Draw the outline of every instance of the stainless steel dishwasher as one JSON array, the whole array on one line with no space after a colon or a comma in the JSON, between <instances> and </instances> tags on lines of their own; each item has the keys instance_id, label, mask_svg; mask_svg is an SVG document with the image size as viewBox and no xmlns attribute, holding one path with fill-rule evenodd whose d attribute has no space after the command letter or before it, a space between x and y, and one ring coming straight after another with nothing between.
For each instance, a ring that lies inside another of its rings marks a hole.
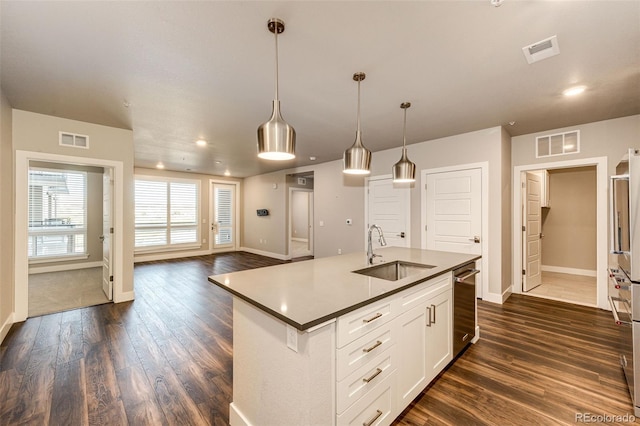
<instances>
[{"instance_id":1,"label":"stainless steel dishwasher","mask_svg":"<svg viewBox=\"0 0 640 426\"><path fill-rule=\"evenodd\" d=\"M476 320L476 298L475 277L480 271L475 268L475 262L470 262L453 271L454 278L453 299L454 297L453 310L453 356L456 357L475 336Z\"/></svg>"}]
</instances>

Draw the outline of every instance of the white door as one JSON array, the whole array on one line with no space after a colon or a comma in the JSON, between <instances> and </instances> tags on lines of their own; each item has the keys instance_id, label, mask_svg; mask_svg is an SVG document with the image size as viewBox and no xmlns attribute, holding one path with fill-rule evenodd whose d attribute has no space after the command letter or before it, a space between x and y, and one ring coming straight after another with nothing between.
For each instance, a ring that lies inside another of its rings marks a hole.
<instances>
[{"instance_id":1,"label":"white door","mask_svg":"<svg viewBox=\"0 0 640 426\"><path fill-rule=\"evenodd\" d=\"M313 191L309 189L295 188L290 188L289 197L289 204L290 208L289 215L289 233L290 237L289 252L292 258L308 256L313 256L313 211L314 207L313 202Z\"/></svg>"},{"instance_id":2,"label":"white door","mask_svg":"<svg viewBox=\"0 0 640 426\"><path fill-rule=\"evenodd\" d=\"M394 186L391 178L385 178L383 179L370 179L368 182L368 201L367 210L368 214L367 227L374 224L379 226L383 231L387 246L410 247L409 231L410 217L410 193L408 188L398 188ZM371 238L375 248L379 246L378 238Z\"/></svg>"},{"instance_id":3,"label":"white door","mask_svg":"<svg viewBox=\"0 0 640 426\"><path fill-rule=\"evenodd\" d=\"M211 216L211 240L213 249L219 249L226 248L235 249L236 242L235 237L235 185L231 184L212 183L211 199L212 201Z\"/></svg>"},{"instance_id":4,"label":"white door","mask_svg":"<svg viewBox=\"0 0 640 426\"><path fill-rule=\"evenodd\" d=\"M541 178L537 173L526 172L525 183L524 223L523 238L524 243L523 252L524 256L523 291L529 291L541 284L541 205L542 185Z\"/></svg>"},{"instance_id":5,"label":"white door","mask_svg":"<svg viewBox=\"0 0 640 426\"><path fill-rule=\"evenodd\" d=\"M102 288L108 300L113 300L113 272L112 255L113 241L112 237L113 233L112 224L112 205L111 201L113 188L112 169L105 168L103 174L103 230L101 238L103 247L102 276Z\"/></svg>"},{"instance_id":6,"label":"white door","mask_svg":"<svg viewBox=\"0 0 640 426\"><path fill-rule=\"evenodd\" d=\"M426 201L426 249L435 250L482 255L482 170L478 168L467 169L427 174L426 179L425 197ZM479 298L482 294L482 272L476 276L476 293Z\"/></svg>"}]
</instances>

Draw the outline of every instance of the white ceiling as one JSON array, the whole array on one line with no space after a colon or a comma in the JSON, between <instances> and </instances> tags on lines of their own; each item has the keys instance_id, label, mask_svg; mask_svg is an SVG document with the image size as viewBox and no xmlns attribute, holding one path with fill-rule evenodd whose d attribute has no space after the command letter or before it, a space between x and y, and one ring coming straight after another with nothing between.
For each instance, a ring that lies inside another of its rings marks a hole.
<instances>
[{"instance_id":1,"label":"white ceiling","mask_svg":"<svg viewBox=\"0 0 640 426\"><path fill-rule=\"evenodd\" d=\"M133 130L136 166L153 167L161 160L168 169L216 174L229 170L233 176L242 177L311 163L310 155L320 162L338 159L355 138L357 85L352 79L353 72L364 71L368 77L362 83L362 140L373 152L402 144L402 101L413 103L407 114L407 140L409 144L501 125L513 136L640 113L640 1L505 1L501 7L492 7L489 0L457 1L316 1L271 2L265 1L33 2L1 0L0 67L2 89L13 108ZM256 158L256 128L270 117L274 86L274 37L265 26L271 16L285 20L286 30L279 38L280 60L280 97L284 117L297 131L297 159L277 164ZM528 66L521 48L556 34L561 54ZM589 86L585 94L575 98L562 98L561 91L574 83ZM201 137L210 143L203 149L193 143Z\"/></svg>"}]
</instances>

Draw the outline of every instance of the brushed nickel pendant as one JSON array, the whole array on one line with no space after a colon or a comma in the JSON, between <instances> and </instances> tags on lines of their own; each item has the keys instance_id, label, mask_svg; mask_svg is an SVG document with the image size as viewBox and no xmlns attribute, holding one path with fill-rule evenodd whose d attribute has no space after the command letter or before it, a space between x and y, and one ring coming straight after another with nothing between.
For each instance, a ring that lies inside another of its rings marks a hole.
<instances>
[{"instance_id":1,"label":"brushed nickel pendant","mask_svg":"<svg viewBox=\"0 0 640 426\"><path fill-rule=\"evenodd\" d=\"M360 72L353 75L353 80L358 83L358 93L357 122L356 139L352 146L345 151L343 157L344 166L342 171L346 174L365 175L370 174L371 152L363 144L361 139L360 118L360 82L366 78L365 73Z\"/></svg>"},{"instance_id":2,"label":"brushed nickel pendant","mask_svg":"<svg viewBox=\"0 0 640 426\"><path fill-rule=\"evenodd\" d=\"M295 129L282 118L278 96L278 34L284 32L285 26L283 21L277 18L273 18L268 21L268 28L275 36L276 57L275 80L275 98L273 101L273 110L271 118L266 122L260 125L257 130L258 146L258 157L270 160L287 160L295 158L295 142L296 136Z\"/></svg>"},{"instance_id":3,"label":"brushed nickel pendant","mask_svg":"<svg viewBox=\"0 0 640 426\"><path fill-rule=\"evenodd\" d=\"M408 159L406 145L406 115L407 109L411 106L411 102L403 102L400 106L404 111L403 141L402 155L400 160L392 167L393 181L395 183L406 183L415 182L415 164Z\"/></svg>"}]
</instances>

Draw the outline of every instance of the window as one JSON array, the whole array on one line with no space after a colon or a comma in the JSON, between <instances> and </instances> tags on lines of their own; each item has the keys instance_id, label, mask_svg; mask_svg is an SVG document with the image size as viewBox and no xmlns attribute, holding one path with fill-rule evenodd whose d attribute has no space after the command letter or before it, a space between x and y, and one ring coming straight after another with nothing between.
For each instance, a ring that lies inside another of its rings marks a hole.
<instances>
[{"instance_id":1,"label":"window","mask_svg":"<svg viewBox=\"0 0 640 426\"><path fill-rule=\"evenodd\" d=\"M86 172L53 170L36 168L29 168L28 218L29 223L28 232L28 255L30 259L86 255L87 228L86 223L86 199L87 177Z\"/></svg>"},{"instance_id":2,"label":"window","mask_svg":"<svg viewBox=\"0 0 640 426\"><path fill-rule=\"evenodd\" d=\"M140 178L135 180L135 247L140 250L166 248L175 246L192 245L198 245L199 226L198 222L199 190L199 181L171 180L156 178Z\"/></svg>"},{"instance_id":3,"label":"window","mask_svg":"<svg viewBox=\"0 0 640 426\"><path fill-rule=\"evenodd\" d=\"M578 130L564 133L541 136L536 138L536 158L551 156L579 153L580 151L580 134Z\"/></svg>"}]
</instances>

